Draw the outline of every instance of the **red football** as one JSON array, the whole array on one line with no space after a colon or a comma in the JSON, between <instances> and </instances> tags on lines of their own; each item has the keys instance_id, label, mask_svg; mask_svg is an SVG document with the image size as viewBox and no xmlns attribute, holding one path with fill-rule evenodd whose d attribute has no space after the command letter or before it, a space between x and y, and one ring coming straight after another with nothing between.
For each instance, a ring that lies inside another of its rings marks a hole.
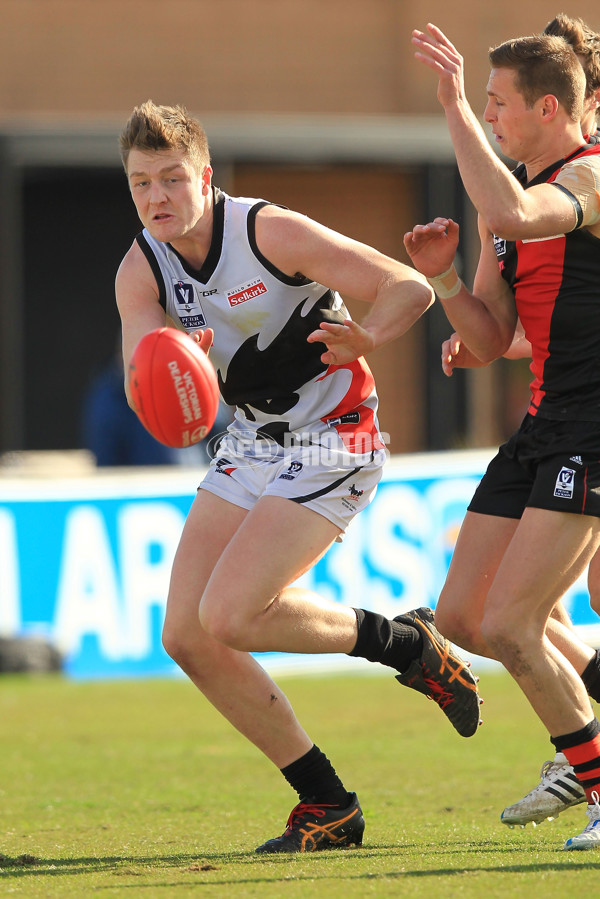
<instances>
[{"instance_id":1,"label":"red football","mask_svg":"<svg viewBox=\"0 0 600 899\"><path fill-rule=\"evenodd\" d=\"M204 351L186 334L173 328L163 327L149 332L138 343L131 358L128 375L131 394L140 420L146 429L161 443L178 448L190 446L202 440L212 427L217 414L219 391L215 370Z\"/></svg>"}]
</instances>

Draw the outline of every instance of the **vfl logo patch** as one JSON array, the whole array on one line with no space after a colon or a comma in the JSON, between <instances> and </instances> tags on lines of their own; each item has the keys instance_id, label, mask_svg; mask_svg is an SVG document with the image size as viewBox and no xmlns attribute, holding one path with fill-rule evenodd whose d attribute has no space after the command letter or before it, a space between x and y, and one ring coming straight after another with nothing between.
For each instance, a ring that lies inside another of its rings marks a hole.
<instances>
[{"instance_id":1,"label":"vfl logo patch","mask_svg":"<svg viewBox=\"0 0 600 899\"><path fill-rule=\"evenodd\" d=\"M299 474L303 467L303 463L296 461L292 461L287 470L287 471L279 476L279 479L291 480L295 479L296 475Z\"/></svg>"},{"instance_id":2,"label":"vfl logo patch","mask_svg":"<svg viewBox=\"0 0 600 899\"><path fill-rule=\"evenodd\" d=\"M174 294L179 318L184 327L188 330L193 330L206 327L206 320L201 307L196 297L195 289L193 284L179 280L173 281Z\"/></svg>"},{"instance_id":3,"label":"vfl logo patch","mask_svg":"<svg viewBox=\"0 0 600 899\"><path fill-rule=\"evenodd\" d=\"M566 499L572 499L574 491L574 483L575 471L563 466L557 477L553 496Z\"/></svg>"},{"instance_id":4,"label":"vfl logo patch","mask_svg":"<svg viewBox=\"0 0 600 899\"><path fill-rule=\"evenodd\" d=\"M497 235L493 235L494 245L497 257L505 255L506 251L506 240L496 236Z\"/></svg>"},{"instance_id":5,"label":"vfl logo patch","mask_svg":"<svg viewBox=\"0 0 600 899\"><path fill-rule=\"evenodd\" d=\"M244 285L225 292L226 296L231 307L234 307L250 300L267 292L268 290L265 284L259 277Z\"/></svg>"},{"instance_id":6,"label":"vfl logo patch","mask_svg":"<svg viewBox=\"0 0 600 899\"><path fill-rule=\"evenodd\" d=\"M175 282L174 283L175 295L177 303L189 306L193 305L195 302L195 294L193 285L180 280Z\"/></svg>"}]
</instances>

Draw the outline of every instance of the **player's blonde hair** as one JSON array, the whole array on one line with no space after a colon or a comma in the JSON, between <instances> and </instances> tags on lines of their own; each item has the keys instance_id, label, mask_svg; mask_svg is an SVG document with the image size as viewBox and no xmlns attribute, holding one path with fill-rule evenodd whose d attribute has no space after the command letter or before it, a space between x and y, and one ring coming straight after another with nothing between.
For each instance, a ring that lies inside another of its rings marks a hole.
<instances>
[{"instance_id":1,"label":"player's blonde hair","mask_svg":"<svg viewBox=\"0 0 600 899\"><path fill-rule=\"evenodd\" d=\"M199 121L189 114L183 105L169 106L156 105L151 99L134 108L119 138L119 144L121 157L126 173L130 150L135 149L146 151L173 150L183 150L191 162L199 171L205 166L210 164L210 155L207 137L203 128Z\"/></svg>"}]
</instances>

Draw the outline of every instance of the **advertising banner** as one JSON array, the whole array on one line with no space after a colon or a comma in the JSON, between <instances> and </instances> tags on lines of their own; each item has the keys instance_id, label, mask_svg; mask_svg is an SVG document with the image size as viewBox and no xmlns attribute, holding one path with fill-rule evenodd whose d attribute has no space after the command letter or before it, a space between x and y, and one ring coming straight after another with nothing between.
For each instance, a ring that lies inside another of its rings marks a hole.
<instances>
[{"instance_id":1,"label":"advertising banner","mask_svg":"<svg viewBox=\"0 0 600 899\"><path fill-rule=\"evenodd\" d=\"M79 678L175 675L179 671L163 650L160 637L173 556L202 472L176 468L98 474L70 479L0 478L0 636L42 635L64 653L66 674ZM489 450L393 457L389 462L373 503L352 522L344 539L298 582L334 601L374 610L390 617L419 606L435 607L466 507L493 451ZM600 646L600 619L591 611L584 575L567 594L567 607L583 638ZM345 656L302 656L265 652L260 659L269 670L305 670L360 663Z\"/></svg>"}]
</instances>

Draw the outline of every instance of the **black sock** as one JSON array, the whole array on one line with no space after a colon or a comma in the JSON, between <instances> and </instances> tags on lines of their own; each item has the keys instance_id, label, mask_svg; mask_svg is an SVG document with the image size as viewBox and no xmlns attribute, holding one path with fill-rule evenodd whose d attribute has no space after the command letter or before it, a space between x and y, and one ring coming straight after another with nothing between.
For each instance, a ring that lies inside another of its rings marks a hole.
<instances>
[{"instance_id":1,"label":"black sock","mask_svg":"<svg viewBox=\"0 0 600 899\"><path fill-rule=\"evenodd\" d=\"M390 620L379 614L360 609L355 609L358 627L358 636L355 648L347 655L361 657L373 662L379 662L402 672L407 669L411 661L420 655L422 648L422 636L408 618L405 622L394 620Z\"/></svg>"},{"instance_id":2,"label":"black sock","mask_svg":"<svg viewBox=\"0 0 600 899\"><path fill-rule=\"evenodd\" d=\"M582 674L581 678L586 688L588 695L597 702L600 702L600 650L596 650L595 654L589 662Z\"/></svg>"},{"instance_id":3,"label":"black sock","mask_svg":"<svg viewBox=\"0 0 600 899\"><path fill-rule=\"evenodd\" d=\"M280 770L292 788L297 792L300 799L311 799L320 804L338 805L343 809L350 804L351 798L327 757L317 746L313 746L307 753L294 762Z\"/></svg>"}]
</instances>

